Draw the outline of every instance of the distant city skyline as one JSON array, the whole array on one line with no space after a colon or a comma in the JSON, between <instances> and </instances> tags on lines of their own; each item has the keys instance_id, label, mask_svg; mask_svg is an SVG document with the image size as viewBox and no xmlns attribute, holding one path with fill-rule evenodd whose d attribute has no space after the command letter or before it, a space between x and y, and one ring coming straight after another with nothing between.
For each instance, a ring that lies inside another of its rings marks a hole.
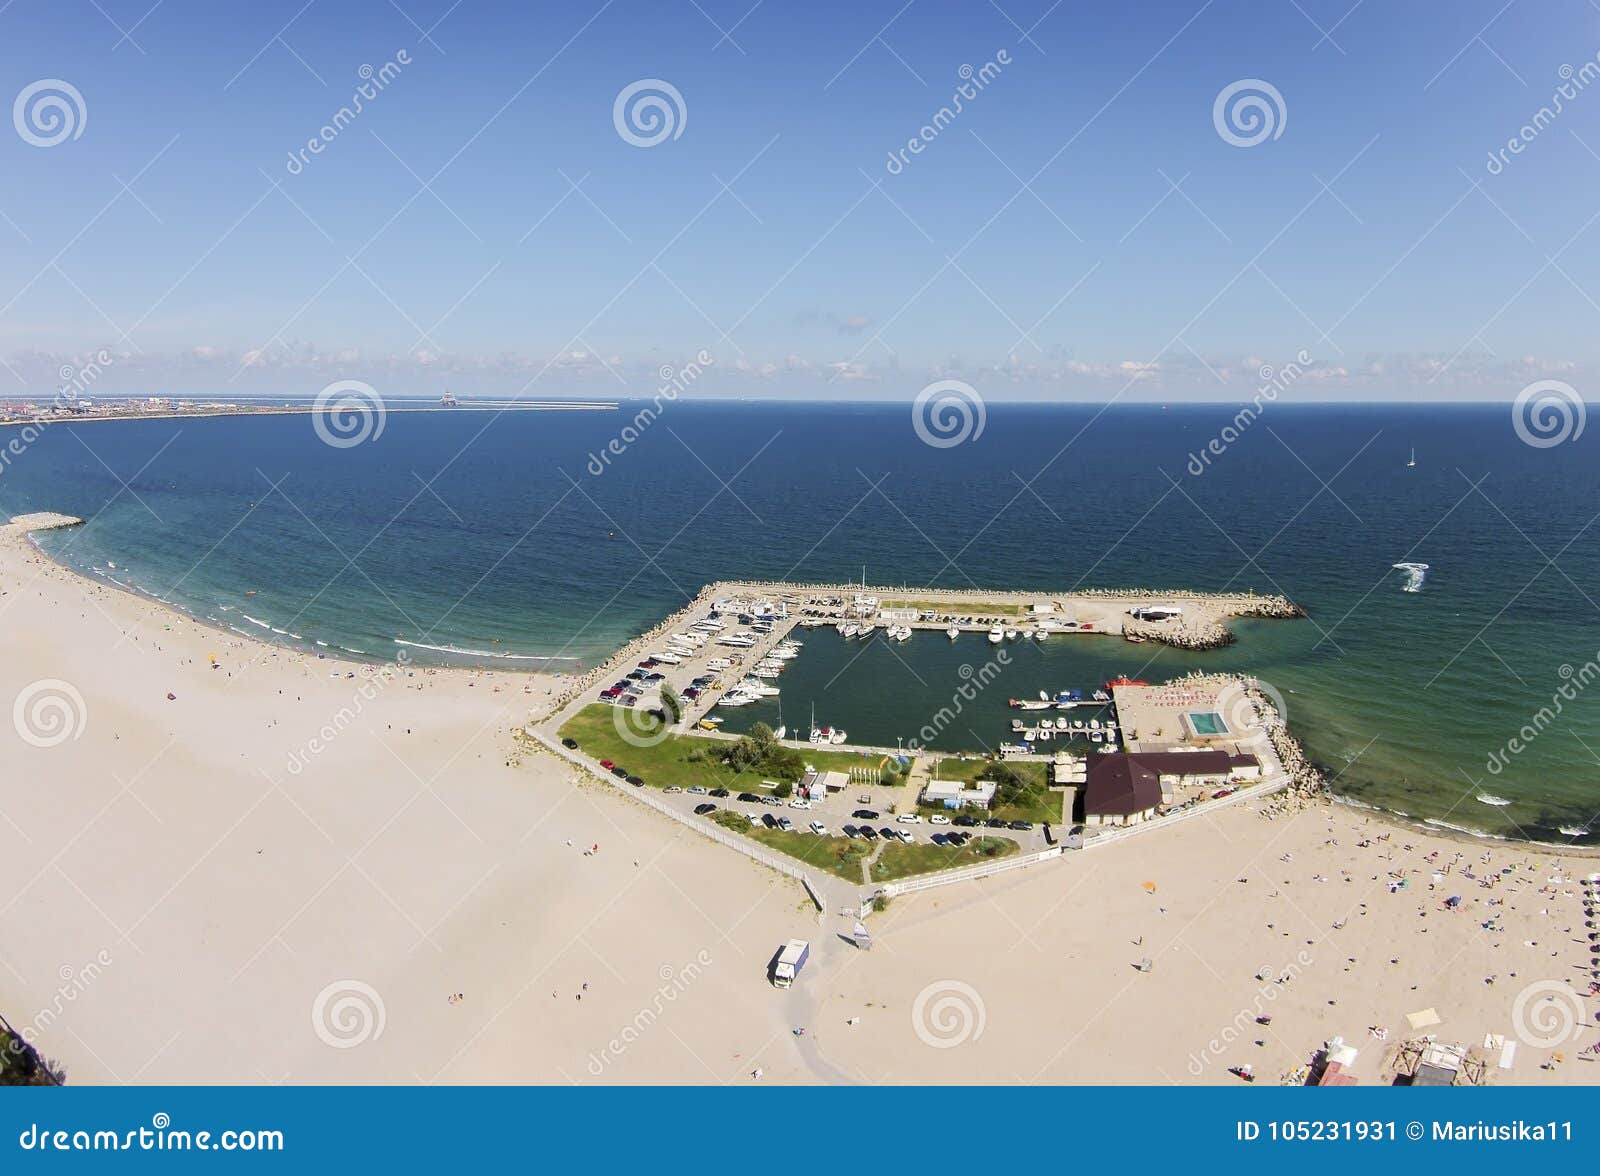
<instances>
[{"instance_id":1,"label":"distant city skyline","mask_svg":"<svg viewBox=\"0 0 1600 1176\"><path fill-rule=\"evenodd\" d=\"M1484 0L1424 11L1324 0L1270 6L1201 0L1079 10L1052 1L782 5L729 0L529 7L471 0L338 5L319 0L252 6L219 28L192 5L16 1L0 9L0 72L14 117L0 145L0 400L46 397L94 367L85 395L291 396L354 378L392 396L650 398L663 377L703 353L712 360L683 397L910 399L932 380L961 379L989 400L1243 401L1291 364L1298 374L1283 400L1509 400L1532 381L1557 379L1600 399L1600 240L1592 198L1600 151L1600 11L1583 0Z\"/></svg>"}]
</instances>

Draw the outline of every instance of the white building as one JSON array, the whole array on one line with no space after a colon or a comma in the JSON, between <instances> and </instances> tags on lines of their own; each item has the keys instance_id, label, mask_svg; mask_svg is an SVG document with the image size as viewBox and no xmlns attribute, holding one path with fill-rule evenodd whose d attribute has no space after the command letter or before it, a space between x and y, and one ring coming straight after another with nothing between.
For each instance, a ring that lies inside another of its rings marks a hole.
<instances>
[{"instance_id":1,"label":"white building","mask_svg":"<svg viewBox=\"0 0 1600 1176\"><path fill-rule=\"evenodd\" d=\"M988 808L992 806L997 787L993 781L982 780L969 784L959 781L930 780L924 788L921 799L924 804L949 808L979 807Z\"/></svg>"}]
</instances>

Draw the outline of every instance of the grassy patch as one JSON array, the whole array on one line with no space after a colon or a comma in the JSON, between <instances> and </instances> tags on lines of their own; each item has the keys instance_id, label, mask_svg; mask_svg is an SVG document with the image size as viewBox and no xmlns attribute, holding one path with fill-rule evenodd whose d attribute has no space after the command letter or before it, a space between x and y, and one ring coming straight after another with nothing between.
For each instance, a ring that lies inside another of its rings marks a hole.
<instances>
[{"instance_id":1,"label":"grassy patch","mask_svg":"<svg viewBox=\"0 0 1600 1176\"><path fill-rule=\"evenodd\" d=\"M921 599L883 599L880 603L880 608L897 609L915 609L919 611L932 611L940 615L981 617L1000 616L1018 616L1024 614L1030 606L1025 604L1010 604L964 600L960 601L945 601Z\"/></svg>"},{"instance_id":2,"label":"grassy patch","mask_svg":"<svg viewBox=\"0 0 1600 1176\"><path fill-rule=\"evenodd\" d=\"M1062 820L1063 795L1059 792L1051 792L1048 785L1049 765L1044 762L1008 760L1006 765L1022 778L1023 783L1009 802L996 804L992 811L979 815L1007 820L1025 820L1041 823L1059 824ZM991 777L994 761L980 758L960 759L949 757L936 762L931 768L933 778L968 783ZM925 815L946 811L941 807L919 805L917 809Z\"/></svg>"},{"instance_id":3,"label":"grassy patch","mask_svg":"<svg viewBox=\"0 0 1600 1176\"><path fill-rule=\"evenodd\" d=\"M578 712L559 730L559 737L574 739L584 753L598 760L607 758L656 788L702 785L708 788L723 787L735 791L761 792L760 781L777 778L752 769L736 772L719 761L717 755L727 741L676 734L655 745L639 747L625 740L617 729L613 706L594 704ZM797 748L802 761L820 770L847 770L869 763L857 754ZM625 717L624 726L648 739L660 731L659 721L640 711ZM798 778L780 782L795 783Z\"/></svg>"},{"instance_id":4,"label":"grassy patch","mask_svg":"<svg viewBox=\"0 0 1600 1176\"><path fill-rule=\"evenodd\" d=\"M871 881L886 882L905 877L973 865L1010 856L1018 852L1020 847L1011 838L976 837L960 848L923 843L909 845L897 843L887 845L870 868Z\"/></svg>"},{"instance_id":5,"label":"grassy patch","mask_svg":"<svg viewBox=\"0 0 1600 1176\"><path fill-rule=\"evenodd\" d=\"M763 824L750 823L741 813L725 810L719 810L708 818L730 831L746 836L768 847L818 869L834 874L853 883L860 883L862 876L860 863L871 851L867 843L838 836L821 837L808 832L769 829Z\"/></svg>"}]
</instances>

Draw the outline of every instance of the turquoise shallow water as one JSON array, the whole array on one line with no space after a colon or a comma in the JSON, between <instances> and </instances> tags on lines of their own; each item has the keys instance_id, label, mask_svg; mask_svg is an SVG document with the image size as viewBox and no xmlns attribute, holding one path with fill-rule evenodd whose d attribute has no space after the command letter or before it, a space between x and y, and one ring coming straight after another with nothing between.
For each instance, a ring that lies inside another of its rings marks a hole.
<instances>
[{"instance_id":1,"label":"turquoise shallow water","mask_svg":"<svg viewBox=\"0 0 1600 1176\"><path fill-rule=\"evenodd\" d=\"M1274 405L1207 465L1190 460L1235 414L1231 408L989 406L982 436L946 450L920 443L906 405L676 404L605 462L595 460L632 414L391 414L381 437L346 450L320 444L307 417L54 425L0 472L0 510L63 509L92 521L43 541L64 562L141 588L243 632L390 658L408 640L413 657L527 667L589 665L670 612L708 580L742 576L879 583L1038 588L1151 586L1282 591L1310 609L1308 621L1241 623L1237 645L1207 654L1058 638L1017 661L989 694L1003 715L975 720L976 747L1003 736L1006 696L1096 683L1120 671L1155 679L1195 667L1251 670L1285 694L1293 727L1350 797L1475 829L1559 839L1558 826L1588 822L1600 808L1600 700L1580 690L1494 775L1487 764L1600 650L1599 440L1593 433L1545 450L1519 442L1508 409ZM892 742L951 697L968 645L920 635L894 650L830 650L820 631L784 684L785 719L803 725L815 695L819 720ZM1402 560L1431 564L1421 592L1405 593ZM1479 792L1513 801L1503 809L1478 802Z\"/></svg>"}]
</instances>

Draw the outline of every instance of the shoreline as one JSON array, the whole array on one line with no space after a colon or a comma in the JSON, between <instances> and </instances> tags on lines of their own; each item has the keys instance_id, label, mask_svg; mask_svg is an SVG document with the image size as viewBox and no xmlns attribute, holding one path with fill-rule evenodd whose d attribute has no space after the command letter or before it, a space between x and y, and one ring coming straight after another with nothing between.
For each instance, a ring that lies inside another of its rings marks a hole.
<instances>
[{"instance_id":1,"label":"shoreline","mask_svg":"<svg viewBox=\"0 0 1600 1176\"><path fill-rule=\"evenodd\" d=\"M400 666L414 673L443 676L467 682L493 680L497 674L524 679L525 694L542 681L547 687L544 696L549 696L565 682L567 676L553 671L482 666L459 666L419 663L401 654L387 659L371 655L368 661L341 647L328 647L325 653L296 643L278 642L238 630L196 614L176 602L164 600L135 585L87 575L45 550L36 537L37 532L68 529L82 525L83 520L53 512L33 512L12 517L0 527L0 543L15 537L23 548L50 569L75 583L87 595L95 588L114 591L157 612L192 624L224 641L241 643L265 653L288 655L310 666L323 665L342 674L365 678L388 667Z\"/></svg>"},{"instance_id":2,"label":"shoreline","mask_svg":"<svg viewBox=\"0 0 1600 1176\"><path fill-rule=\"evenodd\" d=\"M471 681L503 675L514 682L523 678L524 694L533 695L536 684L547 688L538 695L544 715L555 714L619 669L620 663L639 657L681 623L685 614L727 593L750 592L775 594L838 593L845 590L955 604L971 603L1018 604L1044 599L1081 599L1109 605L1121 601L1164 600L1191 601L1208 599L1246 604L1253 601L1293 603L1250 593L1217 594L1149 589L1081 589L1066 593L973 589L930 589L846 586L749 580L722 580L706 583L695 597L588 669L575 673L512 666L436 664L367 654L368 661L342 648L324 653L238 631L132 585L86 575L41 547L34 532L81 526L81 520L47 511L14 516L0 531L15 531L34 555L83 586L109 588L225 638L362 676L398 663L417 673ZM1434 837L1462 845L1520 847L1543 853L1600 858L1600 846L1555 843L1488 832L1470 832L1343 796L1329 787L1305 803L1322 801L1375 817L1394 829ZM1304 612L1256 614L1238 611L1227 616L1301 616ZM1117 636L1109 629L1060 636ZM1303 757L1300 741L1289 731L1286 736ZM1309 764L1321 773L1324 765Z\"/></svg>"}]
</instances>

